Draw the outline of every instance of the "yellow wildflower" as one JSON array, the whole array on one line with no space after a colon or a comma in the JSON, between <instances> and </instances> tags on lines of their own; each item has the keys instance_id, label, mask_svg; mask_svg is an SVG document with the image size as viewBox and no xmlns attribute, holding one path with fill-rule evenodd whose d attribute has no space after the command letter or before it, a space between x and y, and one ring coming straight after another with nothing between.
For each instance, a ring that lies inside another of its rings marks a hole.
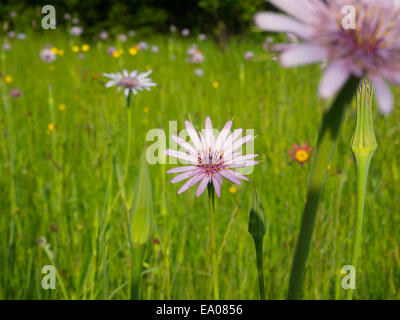
<instances>
[{"instance_id":1,"label":"yellow wildflower","mask_svg":"<svg viewBox=\"0 0 400 320\"><path fill-rule=\"evenodd\" d=\"M220 85L221 84L217 81L213 81L212 84L213 88L218 88Z\"/></svg>"}]
</instances>

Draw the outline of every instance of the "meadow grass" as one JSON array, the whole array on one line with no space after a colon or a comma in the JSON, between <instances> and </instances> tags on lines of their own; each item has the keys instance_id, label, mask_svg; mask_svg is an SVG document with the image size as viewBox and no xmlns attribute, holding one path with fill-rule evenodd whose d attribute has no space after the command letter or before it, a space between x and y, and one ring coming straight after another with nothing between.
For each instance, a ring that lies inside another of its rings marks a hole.
<instances>
[{"instance_id":1,"label":"meadow grass","mask_svg":"<svg viewBox=\"0 0 400 320\"><path fill-rule=\"evenodd\" d=\"M264 241L264 272L266 299L284 299L287 295L290 267L299 229L301 214L305 199L310 164L299 165L290 161L288 151L296 143L307 142L315 147L323 109L329 104L318 99L316 93L321 71L317 66L284 71L258 43L248 40L232 41L222 50L212 41L198 43L206 59L200 66L204 71L203 78L192 74L197 66L186 63L186 50L195 40L156 36L145 40L160 47L160 52L141 51L135 56L128 55L128 44L120 45L126 52L117 59L107 55L106 48L112 42L92 44L82 61L71 50L72 45L83 45L82 41L69 38L58 31L29 36L26 41L14 41L12 50L6 53L1 72L14 78L10 85L1 80L0 133L0 299L130 299L130 255L127 237L128 216L126 206L132 198L140 158L148 129L163 127L168 134L169 121L178 120L178 130L184 129L184 121L190 117L196 128L202 127L206 116L211 116L214 127L221 128L227 120L233 119L233 127L255 129L255 150L261 161L250 177L250 181L237 188L237 193L229 192L229 183L223 183L221 199L216 199L215 221L219 271L220 297L224 299L258 299L256 259L252 237L247 230L252 194L256 185L265 210L268 229ZM194 189L178 195L178 186L169 184L170 176L164 172L172 165L149 165L155 212L152 238L159 239L160 243L152 243L145 257L141 295L143 299L212 299L208 206L207 194L196 199ZM374 111L378 148L371 165L355 299L399 299L400 273L399 243L400 171L399 107L387 118ZM351 261L355 207L354 164L349 147L355 124L355 105L346 118L319 210L303 288L303 297L309 299L343 299L347 293L341 287L340 269ZM132 121L131 148L127 172L125 166L127 139L127 113L125 98L113 88L105 88L104 72L116 72L122 69L154 70L151 77L159 85L150 92L141 93L131 99ZM57 290L45 290L41 288L42 266L54 263L58 271ZM51 66L40 60L39 52L48 43L65 51ZM18 100L8 96L12 87L19 87L23 94ZM246 61L242 54L251 49L256 53L255 61ZM55 123L55 131L49 131L49 123ZM127 175L122 189L120 178ZM212 87L214 80L219 82L219 88ZM65 104L65 110L59 111L59 104ZM43 236L50 247L43 247Z\"/></svg>"}]
</instances>

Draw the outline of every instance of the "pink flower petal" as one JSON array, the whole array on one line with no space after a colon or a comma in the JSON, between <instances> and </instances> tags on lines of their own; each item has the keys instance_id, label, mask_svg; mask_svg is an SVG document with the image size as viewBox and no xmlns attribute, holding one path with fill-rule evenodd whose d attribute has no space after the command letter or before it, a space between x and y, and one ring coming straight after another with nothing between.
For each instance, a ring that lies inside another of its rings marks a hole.
<instances>
[{"instance_id":1,"label":"pink flower petal","mask_svg":"<svg viewBox=\"0 0 400 320\"><path fill-rule=\"evenodd\" d=\"M174 135L172 135L171 138L184 149L188 152L194 155L197 155L197 153L195 149L187 142L181 138Z\"/></svg>"},{"instance_id":2,"label":"pink flower petal","mask_svg":"<svg viewBox=\"0 0 400 320\"><path fill-rule=\"evenodd\" d=\"M241 182L236 176L231 173L232 172L234 172L230 170L228 171L221 171L220 173L223 177L232 182L236 184L241 184Z\"/></svg>"},{"instance_id":3,"label":"pink flower petal","mask_svg":"<svg viewBox=\"0 0 400 320\"><path fill-rule=\"evenodd\" d=\"M235 176L243 180L248 181L250 181L248 180L250 179L245 176L237 172L238 171L229 170L229 174L230 173Z\"/></svg>"},{"instance_id":4,"label":"pink flower petal","mask_svg":"<svg viewBox=\"0 0 400 320\"><path fill-rule=\"evenodd\" d=\"M196 192L196 196L199 197L204 191L206 187L210 181L210 177L206 177L208 176L204 177L200 183Z\"/></svg>"},{"instance_id":5,"label":"pink flower petal","mask_svg":"<svg viewBox=\"0 0 400 320\"><path fill-rule=\"evenodd\" d=\"M197 169L197 167L193 166L181 166L183 167L178 167L168 170L167 173L178 173L190 171Z\"/></svg>"},{"instance_id":6,"label":"pink flower petal","mask_svg":"<svg viewBox=\"0 0 400 320\"><path fill-rule=\"evenodd\" d=\"M197 133L190 121L185 121L185 125L191 140L193 143L196 149L201 149L201 144Z\"/></svg>"},{"instance_id":7,"label":"pink flower petal","mask_svg":"<svg viewBox=\"0 0 400 320\"><path fill-rule=\"evenodd\" d=\"M224 127L219 134L217 139L216 142L216 148L219 149L227 137L230 131L230 129L232 125L232 121L228 121L225 125Z\"/></svg>"},{"instance_id":8,"label":"pink flower petal","mask_svg":"<svg viewBox=\"0 0 400 320\"><path fill-rule=\"evenodd\" d=\"M222 177L219 173L215 173L214 177L216 178L220 185L223 185L223 181Z\"/></svg>"},{"instance_id":9,"label":"pink flower petal","mask_svg":"<svg viewBox=\"0 0 400 320\"><path fill-rule=\"evenodd\" d=\"M350 75L350 71L341 63L333 62L327 68L321 81L319 88L319 94L323 99L328 99L335 95L338 91L345 83L349 79Z\"/></svg>"},{"instance_id":10,"label":"pink flower petal","mask_svg":"<svg viewBox=\"0 0 400 320\"><path fill-rule=\"evenodd\" d=\"M288 32L293 33L300 37L304 39L309 39L312 33L312 31L308 26L285 15L280 14L276 13L266 12L263 12L256 14L254 20L257 27L263 30L281 32Z\"/></svg>"},{"instance_id":11,"label":"pink flower petal","mask_svg":"<svg viewBox=\"0 0 400 320\"><path fill-rule=\"evenodd\" d=\"M280 59L281 64L285 67L293 67L313 63L320 62L327 58L327 50L319 46L310 44L298 44L300 45L293 46L288 49L281 54Z\"/></svg>"},{"instance_id":12,"label":"pink flower petal","mask_svg":"<svg viewBox=\"0 0 400 320\"><path fill-rule=\"evenodd\" d=\"M185 153L180 151L172 150L169 149L164 151L166 155L190 162L192 163L196 163L197 159L192 156L189 155Z\"/></svg>"},{"instance_id":13,"label":"pink flower petal","mask_svg":"<svg viewBox=\"0 0 400 320\"><path fill-rule=\"evenodd\" d=\"M185 180L190 177L194 175L195 173L194 169L193 171L186 172L178 175L171 179L170 183L175 183Z\"/></svg>"},{"instance_id":14,"label":"pink flower petal","mask_svg":"<svg viewBox=\"0 0 400 320\"><path fill-rule=\"evenodd\" d=\"M214 186L215 191L218 197L222 196L221 195L220 190L220 186L218 180L214 177L212 177L212 181Z\"/></svg>"},{"instance_id":15,"label":"pink flower petal","mask_svg":"<svg viewBox=\"0 0 400 320\"><path fill-rule=\"evenodd\" d=\"M371 78L371 80L374 86L377 103L380 110L384 115L392 113L394 100L393 95L390 89L383 79L378 77L373 77L375 78Z\"/></svg>"},{"instance_id":16,"label":"pink flower petal","mask_svg":"<svg viewBox=\"0 0 400 320\"><path fill-rule=\"evenodd\" d=\"M310 6L307 0L270 0L270 2L278 8L296 18L301 21L308 23L313 20L313 16L311 11L309 10Z\"/></svg>"},{"instance_id":17,"label":"pink flower petal","mask_svg":"<svg viewBox=\"0 0 400 320\"><path fill-rule=\"evenodd\" d=\"M193 186L201 180L205 175L198 175L193 177L184 183L178 191L177 193L180 194L187 190L188 189Z\"/></svg>"}]
</instances>

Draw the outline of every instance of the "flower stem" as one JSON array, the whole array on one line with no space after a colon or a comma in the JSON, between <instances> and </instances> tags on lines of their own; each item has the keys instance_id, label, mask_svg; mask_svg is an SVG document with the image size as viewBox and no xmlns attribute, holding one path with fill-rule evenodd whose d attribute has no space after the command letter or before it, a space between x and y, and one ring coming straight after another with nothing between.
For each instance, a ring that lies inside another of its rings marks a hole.
<instances>
[{"instance_id":1,"label":"flower stem","mask_svg":"<svg viewBox=\"0 0 400 320\"><path fill-rule=\"evenodd\" d=\"M140 291L141 273L143 260L145 249L145 245L136 246L138 245L132 245L131 248L131 261L132 265L131 272L131 300L139 300L140 298Z\"/></svg>"},{"instance_id":2,"label":"flower stem","mask_svg":"<svg viewBox=\"0 0 400 320\"><path fill-rule=\"evenodd\" d=\"M351 149L355 160L356 168L356 196L357 202L355 228L355 236L353 246L352 265L357 271L359 251L362 234L362 228L364 212L367 183L369 168L372 158L377 148L377 144L372 119L372 92L367 81L364 81L360 87L359 94L357 97L357 115L356 126L351 145ZM349 289L347 295L347 299L351 300L353 296L353 289Z\"/></svg>"},{"instance_id":3,"label":"flower stem","mask_svg":"<svg viewBox=\"0 0 400 320\"><path fill-rule=\"evenodd\" d=\"M295 253L293 259L290 280L288 295L288 299L299 299L301 296L301 289L313 231L318 207L327 176L329 165L335 150L339 133L341 129L346 111L351 102L360 80L351 76L336 98L329 110L326 111L323 116L321 128L319 135L317 149L312 169L310 176L306 203L304 208L299 236Z\"/></svg>"},{"instance_id":4,"label":"flower stem","mask_svg":"<svg viewBox=\"0 0 400 320\"><path fill-rule=\"evenodd\" d=\"M132 108L130 107L131 101L131 93L130 91L126 100L127 114L127 147L125 165L125 181L126 179L128 170L130 155L131 144L132 126Z\"/></svg>"},{"instance_id":5,"label":"flower stem","mask_svg":"<svg viewBox=\"0 0 400 320\"><path fill-rule=\"evenodd\" d=\"M254 238L254 242L256 250L257 261L258 277L259 287L260 293L260 297L261 301L266 299L264 282L263 261L263 239L261 238Z\"/></svg>"},{"instance_id":6,"label":"flower stem","mask_svg":"<svg viewBox=\"0 0 400 320\"><path fill-rule=\"evenodd\" d=\"M215 228L214 214L215 210L215 192L214 188L212 184L208 184L209 203L210 223L210 234L211 250L212 266L213 288L214 300L219 300L219 295L218 274L218 270L216 254Z\"/></svg>"}]
</instances>

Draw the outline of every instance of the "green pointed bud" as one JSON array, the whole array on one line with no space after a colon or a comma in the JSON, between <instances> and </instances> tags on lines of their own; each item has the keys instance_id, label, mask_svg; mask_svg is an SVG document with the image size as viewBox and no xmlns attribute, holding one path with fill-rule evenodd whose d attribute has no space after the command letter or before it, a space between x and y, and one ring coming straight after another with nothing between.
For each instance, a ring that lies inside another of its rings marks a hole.
<instances>
[{"instance_id":1,"label":"green pointed bud","mask_svg":"<svg viewBox=\"0 0 400 320\"><path fill-rule=\"evenodd\" d=\"M361 82L357 95L357 105L356 128L352 139L351 146L355 161L356 169L356 197L357 201L355 227L352 260L352 265L357 271L359 251L361 242L363 221L366 193L369 169L372 157L377 149L377 143L373 126L372 109L373 90L367 80ZM353 295L353 290L348 290L347 299L351 300Z\"/></svg>"},{"instance_id":2,"label":"green pointed bud","mask_svg":"<svg viewBox=\"0 0 400 320\"><path fill-rule=\"evenodd\" d=\"M255 190L253 194L252 203L250 211L248 230L251 235L255 238L263 238L266 232L266 222L264 210L261 202L258 195L257 190Z\"/></svg>"},{"instance_id":3,"label":"green pointed bud","mask_svg":"<svg viewBox=\"0 0 400 320\"><path fill-rule=\"evenodd\" d=\"M266 220L264 210L261 202L258 196L257 190L255 190L253 194L252 203L250 211L248 231L252 235L254 242L256 254L258 277L260 299L264 301L266 297L265 292L264 280L263 265L263 238L266 232Z\"/></svg>"},{"instance_id":4,"label":"green pointed bud","mask_svg":"<svg viewBox=\"0 0 400 320\"><path fill-rule=\"evenodd\" d=\"M374 130L372 114L372 105L373 91L368 81L366 80L361 82L357 95L357 115L355 132L354 133L351 144L351 150L355 156L372 157L377 148L377 143Z\"/></svg>"},{"instance_id":5,"label":"green pointed bud","mask_svg":"<svg viewBox=\"0 0 400 320\"><path fill-rule=\"evenodd\" d=\"M139 246L146 244L149 240L151 235L151 230L153 210L153 206L151 185L146 158L146 147L142 152L135 192L135 197L130 216L130 232L132 245Z\"/></svg>"}]
</instances>

